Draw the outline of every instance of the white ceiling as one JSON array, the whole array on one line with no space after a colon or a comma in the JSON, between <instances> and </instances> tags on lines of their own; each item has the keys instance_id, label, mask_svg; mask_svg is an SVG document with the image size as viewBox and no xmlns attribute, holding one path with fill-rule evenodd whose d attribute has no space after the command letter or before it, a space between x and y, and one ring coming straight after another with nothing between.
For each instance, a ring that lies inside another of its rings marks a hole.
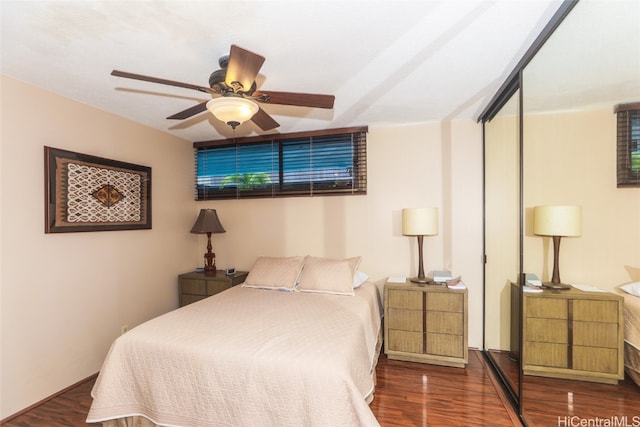
<instances>
[{"instance_id":1,"label":"white ceiling","mask_svg":"<svg viewBox=\"0 0 640 427\"><path fill-rule=\"evenodd\" d=\"M1 72L6 75L191 141L232 137L232 129L205 112L184 121L169 121L164 118L207 99L202 92L110 76L113 69L206 86L210 73L218 68L218 57L228 54L231 43L267 57L257 81L258 89L333 94L337 97L333 110L262 104L264 109L282 125L275 131L280 133L363 125L389 125L461 118L476 119L562 1L558 0L539 0L323 1L306 0L292 1L176 1L77 1L1 1ZM264 134L254 123L245 123L236 129L236 136Z\"/></svg>"}]
</instances>

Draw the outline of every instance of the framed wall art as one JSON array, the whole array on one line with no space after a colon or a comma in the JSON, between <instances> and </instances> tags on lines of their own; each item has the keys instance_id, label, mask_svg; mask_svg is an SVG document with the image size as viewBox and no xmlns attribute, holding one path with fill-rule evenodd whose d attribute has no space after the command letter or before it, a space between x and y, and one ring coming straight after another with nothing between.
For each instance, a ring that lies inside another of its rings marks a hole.
<instances>
[{"instance_id":1,"label":"framed wall art","mask_svg":"<svg viewBox=\"0 0 640 427\"><path fill-rule=\"evenodd\" d=\"M151 229L151 167L137 165L45 146L45 233L147 229Z\"/></svg>"}]
</instances>

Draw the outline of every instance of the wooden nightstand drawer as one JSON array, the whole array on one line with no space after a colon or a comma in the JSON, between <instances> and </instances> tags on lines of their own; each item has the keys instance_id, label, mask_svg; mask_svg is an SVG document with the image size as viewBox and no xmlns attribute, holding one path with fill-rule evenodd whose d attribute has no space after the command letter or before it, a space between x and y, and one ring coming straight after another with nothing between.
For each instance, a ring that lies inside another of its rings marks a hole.
<instances>
[{"instance_id":1,"label":"wooden nightstand drawer","mask_svg":"<svg viewBox=\"0 0 640 427\"><path fill-rule=\"evenodd\" d=\"M181 297L181 305L186 305L203 299L208 297L205 295L200 295L182 294Z\"/></svg>"},{"instance_id":2,"label":"wooden nightstand drawer","mask_svg":"<svg viewBox=\"0 0 640 427\"><path fill-rule=\"evenodd\" d=\"M221 292L233 286L232 282L231 281L225 282L227 281L207 281L206 290L207 288L207 294L209 295L213 295L217 293Z\"/></svg>"},{"instance_id":3,"label":"wooden nightstand drawer","mask_svg":"<svg viewBox=\"0 0 640 427\"><path fill-rule=\"evenodd\" d=\"M600 322L617 323L618 321L618 305L617 301L573 300L573 320L580 321Z\"/></svg>"},{"instance_id":4,"label":"wooden nightstand drawer","mask_svg":"<svg viewBox=\"0 0 640 427\"><path fill-rule=\"evenodd\" d=\"M428 294L426 310L431 311L436 311L453 312L462 313L464 306L463 294L443 293L434 293L436 292Z\"/></svg>"},{"instance_id":5,"label":"wooden nightstand drawer","mask_svg":"<svg viewBox=\"0 0 640 427\"><path fill-rule=\"evenodd\" d=\"M526 318L526 333L524 337L525 341L532 341L568 344L568 336L567 321L560 319L550 319Z\"/></svg>"},{"instance_id":6,"label":"wooden nightstand drawer","mask_svg":"<svg viewBox=\"0 0 640 427\"><path fill-rule=\"evenodd\" d=\"M399 330L422 332L423 328L423 312L416 310L408 310L389 308L388 322L388 326L390 329Z\"/></svg>"},{"instance_id":7,"label":"wooden nightstand drawer","mask_svg":"<svg viewBox=\"0 0 640 427\"><path fill-rule=\"evenodd\" d=\"M573 322L573 341L574 345L595 347L599 347L618 348L618 325L615 323L578 322L577 322Z\"/></svg>"},{"instance_id":8,"label":"wooden nightstand drawer","mask_svg":"<svg viewBox=\"0 0 640 427\"><path fill-rule=\"evenodd\" d=\"M419 354L423 352L422 333L420 332L416 332L397 330L389 330L388 333L387 340L388 350L400 352L412 353Z\"/></svg>"},{"instance_id":9,"label":"wooden nightstand drawer","mask_svg":"<svg viewBox=\"0 0 640 427\"><path fill-rule=\"evenodd\" d=\"M206 286L206 282L204 280L188 279L181 279L181 291L187 294L202 295L207 296Z\"/></svg>"},{"instance_id":10,"label":"wooden nightstand drawer","mask_svg":"<svg viewBox=\"0 0 640 427\"><path fill-rule=\"evenodd\" d=\"M537 342L532 342L526 341L525 344L524 361L526 365L535 365L562 368L567 368L568 344Z\"/></svg>"},{"instance_id":11,"label":"wooden nightstand drawer","mask_svg":"<svg viewBox=\"0 0 640 427\"><path fill-rule=\"evenodd\" d=\"M419 310L423 310L422 293L413 291L401 290L393 289L395 290L389 290L388 295L388 299L387 303L389 308L397 308Z\"/></svg>"},{"instance_id":12,"label":"wooden nightstand drawer","mask_svg":"<svg viewBox=\"0 0 640 427\"><path fill-rule=\"evenodd\" d=\"M451 357L463 357L463 336L461 335L438 334L432 333L427 333L426 339L427 353Z\"/></svg>"},{"instance_id":13,"label":"wooden nightstand drawer","mask_svg":"<svg viewBox=\"0 0 640 427\"><path fill-rule=\"evenodd\" d=\"M539 298L528 298L527 301L526 317L532 317L550 319L568 319L567 300L565 299Z\"/></svg>"},{"instance_id":14,"label":"wooden nightstand drawer","mask_svg":"<svg viewBox=\"0 0 640 427\"><path fill-rule=\"evenodd\" d=\"M614 374L616 373L618 368L617 359L618 354L616 349L608 348L597 348L591 347L575 346L573 350L573 369L594 372L600 372Z\"/></svg>"},{"instance_id":15,"label":"wooden nightstand drawer","mask_svg":"<svg viewBox=\"0 0 640 427\"><path fill-rule=\"evenodd\" d=\"M427 311L426 317L427 333L438 333L462 336L464 332L463 315L462 313L431 311Z\"/></svg>"}]
</instances>

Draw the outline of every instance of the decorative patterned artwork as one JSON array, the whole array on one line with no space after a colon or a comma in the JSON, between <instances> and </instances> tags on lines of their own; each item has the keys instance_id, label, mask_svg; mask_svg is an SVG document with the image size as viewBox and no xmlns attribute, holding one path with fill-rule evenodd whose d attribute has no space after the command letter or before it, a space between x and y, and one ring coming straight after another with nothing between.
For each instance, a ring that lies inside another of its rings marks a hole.
<instances>
[{"instance_id":1,"label":"decorative patterned artwork","mask_svg":"<svg viewBox=\"0 0 640 427\"><path fill-rule=\"evenodd\" d=\"M151 168L147 167L49 147L45 147L45 179L46 183L45 194L45 233L139 229L151 229Z\"/></svg>"}]
</instances>

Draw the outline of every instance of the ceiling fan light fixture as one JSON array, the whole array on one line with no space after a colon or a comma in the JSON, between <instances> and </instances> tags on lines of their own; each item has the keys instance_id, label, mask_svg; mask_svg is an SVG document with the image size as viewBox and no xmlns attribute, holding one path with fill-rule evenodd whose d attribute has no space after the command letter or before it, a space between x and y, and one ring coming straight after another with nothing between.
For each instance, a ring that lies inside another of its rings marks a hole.
<instances>
[{"instance_id":1,"label":"ceiling fan light fixture","mask_svg":"<svg viewBox=\"0 0 640 427\"><path fill-rule=\"evenodd\" d=\"M245 98L234 96L227 96L213 99L207 102L206 107L215 117L234 128L239 125L250 119L258 112L259 108L255 102Z\"/></svg>"}]
</instances>

